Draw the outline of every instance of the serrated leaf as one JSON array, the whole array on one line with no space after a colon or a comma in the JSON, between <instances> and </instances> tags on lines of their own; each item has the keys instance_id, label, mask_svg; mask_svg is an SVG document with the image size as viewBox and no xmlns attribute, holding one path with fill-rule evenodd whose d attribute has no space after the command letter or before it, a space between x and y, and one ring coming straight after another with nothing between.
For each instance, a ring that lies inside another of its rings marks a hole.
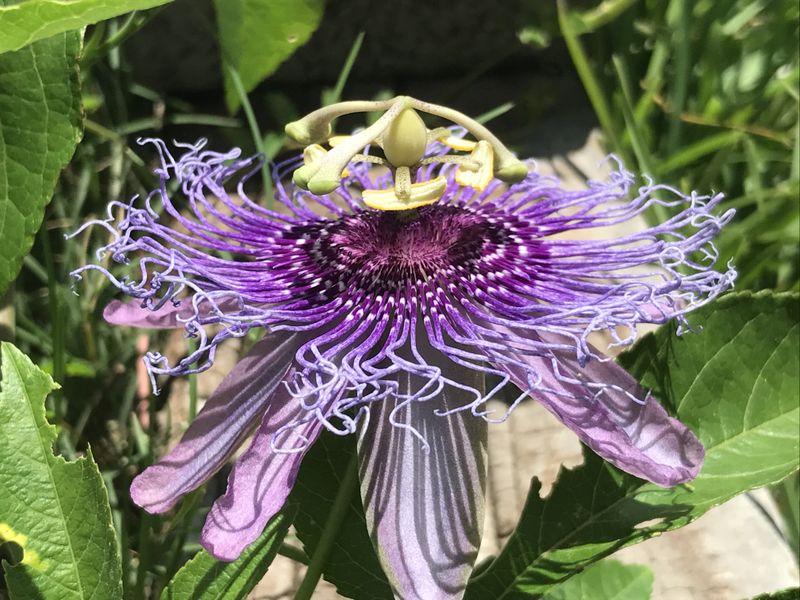
<instances>
[{"instance_id":1,"label":"serrated leaf","mask_svg":"<svg viewBox=\"0 0 800 600\"><path fill-rule=\"evenodd\" d=\"M631 565L612 560L605 560L593 565L584 571L572 577L543 596L543 600L649 600L652 594L653 580L653 575L648 567L640 565Z\"/></svg>"},{"instance_id":2,"label":"serrated leaf","mask_svg":"<svg viewBox=\"0 0 800 600\"><path fill-rule=\"evenodd\" d=\"M294 524L307 555L313 557L344 473L356 448L355 436L339 436L325 432L317 441L304 459L290 499L298 505L298 512ZM390 600L394 597L373 548L368 532L360 495L355 493L323 570L324 578L335 585L339 593L345 597L363 600Z\"/></svg>"},{"instance_id":3,"label":"serrated leaf","mask_svg":"<svg viewBox=\"0 0 800 600\"><path fill-rule=\"evenodd\" d=\"M3 34L0 38L0 53L17 50L40 39L44 39L63 32L80 29L88 25L132 11L146 9L167 3L172 0L116 0L112 2L105 0L25 0L27 1L0 7L0 30Z\"/></svg>"},{"instance_id":4,"label":"serrated leaf","mask_svg":"<svg viewBox=\"0 0 800 600\"><path fill-rule=\"evenodd\" d=\"M0 295L16 276L42 222L45 206L49 201L60 172L72 155L81 135L80 88L77 62L81 39L76 31L39 41L18 51L0 54ZM1 38L6 38L5 28L0 24Z\"/></svg>"},{"instance_id":5,"label":"serrated leaf","mask_svg":"<svg viewBox=\"0 0 800 600\"><path fill-rule=\"evenodd\" d=\"M677 337L670 325L643 339L619 361L699 435L707 450L705 464L698 478L689 485L664 490L618 471L587 450L583 466L563 471L547 498L539 497L540 482L534 479L520 522L498 558L470 584L465 598L535 598L573 574L617 550L688 523L737 494L781 480L798 468L798 388L800 376L797 358L800 347L800 297L794 295L732 294L692 314L689 322L702 331Z\"/></svg>"},{"instance_id":6,"label":"serrated leaf","mask_svg":"<svg viewBox=\"0 0 800 600\"><path fill-rule=\"evenodd\" d=\"M115 600L122 597L121 569L106 487L89 451L85 457L69 462L53 454L52 447L56 437L55 427L46 422L44 404L46 395L57 387L50 377L34 366L28 358L11 344L0 342L0 441L0 541L13 541L24 551L22 562L14 566L4 565L6 583L12 599L55 598L62 600L106 599Z\"/></svg>"},{"instance_id":7,"label":"serrated leaf","mask_svg":"<svg viewBox=\"0 0 800 600\"><path fill-rule=\"evenodd\" d=\"M237 560L229 563L218 561L204 550L201 551L179 570L161 594L162 600L199 600L207 598L218 600L242 600L264 576L276 555L291 523L296 509L288 505L271 520L260 537L242 553Z\"/></svg>"},{"instance_id":8,"label":"serrated leaf","mask_svg":"<svg viewBox=\"0 0 800 600\"><path fill-rule=\"evenodd\" d=\"M214 0L217 16L218 34L222 59L226 105L233 114L241 104L227 67L233 67L238 73L244 88L248 92L255 88L257 84L273 72L302 45L306 43L319 24L323 13L324 0Z\"/></svg>"}]
</instances>

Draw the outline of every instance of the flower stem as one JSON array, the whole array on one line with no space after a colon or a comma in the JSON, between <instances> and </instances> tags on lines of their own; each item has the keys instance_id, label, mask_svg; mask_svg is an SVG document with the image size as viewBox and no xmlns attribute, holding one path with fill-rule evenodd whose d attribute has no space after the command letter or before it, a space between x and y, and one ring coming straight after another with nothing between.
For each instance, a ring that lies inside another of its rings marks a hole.
<instances>
[{"instance_id":1,"label":"flower stem","mask_svg":"<svg viewBox=\"0 0 800 600\"><path fill-rule=\"evenodd\" d=\"M291 544L285 542L281 544L278 550L278 554L279 554L301 564L308 564L309 559L308 558L303 550Z\"/></svg>"},{"instance_id":2,"label":"flower stem","mask_svg":"<svg viewBox=\"0 0 800 600\"><path fill-rule=\"evenodd\" d=\"M320 536L319 541L307 567L306 573L295 595L294 600L307 600L311 599L319 580L333 544L339 531L356 488L358 475L357 462L357 453L354 452L347 466L338 491L333 503L329 516Z\"/></svg>"},{"instance_id":3,"label":"flower stem","mask_svg":"<svg viewBox=\"0 0 800 600\"><path fill-rule=\"evenodd\" d=\"M188 375L188 391L189 395L188 422L190 423L194 420L197 414L197 373L192 373ZM190 339L188 341L188 349L189 353L193 353L197 346L196 340Z\"/></svg>"}]
</instances>

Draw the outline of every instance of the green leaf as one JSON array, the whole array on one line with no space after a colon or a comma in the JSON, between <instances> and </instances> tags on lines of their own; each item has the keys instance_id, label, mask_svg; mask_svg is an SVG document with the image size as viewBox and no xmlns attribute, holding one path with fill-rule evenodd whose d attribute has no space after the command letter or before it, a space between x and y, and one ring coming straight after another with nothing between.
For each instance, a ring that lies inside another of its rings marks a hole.
<instances>
[{"instance_id":1,"label":"green leaf","mask_svg":"<svg viewBox=\"0 0 800 600\"><path fill-rule=\"evenodd\" d=\"M313 556L351 456L355 451L356 441L355 436L339 436L325 432L314 445L304 459L290 499L298 504L299 510L294 523L298 535L309 557ZM360 494L354 494L348 511L340 527L339 532L323 571L324 578L335 585L341 595L351 598L369 600L392 600L393 594L376 556L368 533Z\"/></svg>"},{"instance_id":2,"label":"green leaf","mask_svg":"<svg viewBox=\"0 0 800 600\"><path fill-rule=\"evenodd\" d=\"M763 594L757 596L751 599L753 600L800 600L800 588L795 587L771 593Z\"/></svg>"},{"instance_id":3,"label":"green leaf","mask_svg":"<svg viewBox=\"0 0 800 600\"><path fill-rule=\"evenodd\" d=\"M237 560L229 563L218 561L204 550L201 551L179 570L161 594L162 600L199 600L212 597L216 600L230 600L243 599L263 577L274 559L291 523L296 509L291 506L287 506L271 520L262 534L252 545L247 548Z\"/></svg>"},{"instance_id":4,"label":"green leaf","mask_svg":"<svg viewBox=\"0 0 800 600\"><path fill-rule=\"evenodd\" d=\"M34 42L68 31L80 29L88 25L132 11L146 9L167 3L172 0L116 0L112 2L105 0L25 0L27 1L0 7L0 30L3 34L0 38L0 53L17 50Z\"/></svg>"},{"instance_id":5,"label":"green leaf","mask_svg":"<svg viewBox=\"0 0 800 600\"><path fill-rule=\"evenodd\" d=\"M587 450L584 465L562 472L548 497L539 497L540 482L534 479L520 522L498 558L470 583L466 598L529 598L545 592L578 571L621 548L690 523L706 511L744 491L777 482L799 468L797 391L800 379L797 357L800 347L800 296L787 294L731 294L689 316L692 327L703 330L677 337L670 325L643 339L619 361L701 437L708 453L701 474L691 484L664 490L621 472Z\"/></svg>"},{"instance_id":6,"label":"green leaf","mask_svg":"<svg viewBox=\"0 0 800 600\"><path fill-rule=\"evenodd\" d=\"M554 588L543 596L543 600L650 600L653 584L653 575L648 567L639 565L631 565L612 560L606 560L595 564Z\"/></svg>"},{"instance_id":7,"label":"green leaf","mask_svg":"<svg viewBox=\"0 0 800 600\"><path fill-rule=\"evenodd\" d=\"M258 83L272 73L301 46L308 40L319 24L324 9L324 0L214 0L217 16L218 31L222 60L226 103L232 114L241 104L229 71L230 66L236 70L246 91L252 91Z\"/></svg>"},{"instance_id":8,"label":"green leaf","mask_svg":"<svg viewBox=\"0 0 800 600\"><path fill-rule=\"evenodd\" d=\"M49 200L60 172L72 155L81 135L80 86L77 62L81 40L78 32L70 32L37 42L21 50L0 55L0 295L16 276L42 222L45 206ZM5 37L5 27L0 24L0 29Z\"/></svg>"},{"instance_id":9,"label":"green leaf","mask_svg":"<svg viewBox=\"0 0 800 600\"><path fill-rule=\"evenodd\" d=\"M33 365L29 359L11 344L0 342L0 441L0 541L15 542L24 552L21 563L12 566L4 564L6 582L12 599L56 598L63 600L98 598L118 599L122 596L121 568L106 488L90 451L85 457L69 462L53 454L52 447L56 437L55 427L46 422L44 400L48 393L57 388L50 377Z\"/></svg>"}]
</instances>

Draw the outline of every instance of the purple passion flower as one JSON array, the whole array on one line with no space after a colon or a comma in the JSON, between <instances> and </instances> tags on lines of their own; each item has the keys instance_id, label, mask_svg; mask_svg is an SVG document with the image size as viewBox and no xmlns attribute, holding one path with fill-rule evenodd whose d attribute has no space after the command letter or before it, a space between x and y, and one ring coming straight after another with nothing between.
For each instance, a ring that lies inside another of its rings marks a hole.
<instances>
[{"instance_id":1,"label":"purple passion flower","mask_svg":"<svg viewBox=\"0 0 800 600\"><path fill-rule=\"evenodd\" d=\"M267 209L249 197L244 185L261 168L261 158L206 150L202 141L173 154L161 140L144 140L158 151L160 185L146 197L110 204L107 220L93 222L107 229L113 239L99 253L133 266L133 276L120 278L100 264L85 265L74 274L97 269L134 302L108 304L103 315L110 323L153 328L181 327L198 342L193 353L174 365L153 351L145 358L152 376L194 373L210 366L220 342L260 327L266 332L213 393L176 447L134 479L130 496L152 514L167 511L221 468L252 431L252 440L231 470L226 494L215 501L202 530L202 545L219 560L234 560L257 537L288 497L304 454L324 429L339 434L357 433L361 493L372 541L398 598L461 598L478 550L483 525L487 423L507 418L485 408L507 385L516 398L509 409L528 396L538 400L595 452L620 469L664 487L694 479L703 461L704 447L687 427L672 417L631 376L586 341L592 332L608 331L620 346L633 343L638 325L676 320L733 286L734 270L713 271L716 255L712 241L733 213L713 214L721 196L684 195L674 188L636 179L619 164L607 181L590 181L585 191L565 191L556 178L540 175L495 144L461 141L452 131L430 130L421 149L399 157L390 135L399 111L383 105L393 116L365 138L330 139L333 150L318 149L274 167L275 206ZM626 222L657 204L673 215L663 223L613 240L570 239L570 234ZM328 157L350 142L345 161L339 152L333 180L309 190ZM464 116L452 111L446 115L483 141L488 137ZM473 150L469 157L452 156L452 148ZM386 158L368 153L377 144Z\"/></svg>"}]
</instances>

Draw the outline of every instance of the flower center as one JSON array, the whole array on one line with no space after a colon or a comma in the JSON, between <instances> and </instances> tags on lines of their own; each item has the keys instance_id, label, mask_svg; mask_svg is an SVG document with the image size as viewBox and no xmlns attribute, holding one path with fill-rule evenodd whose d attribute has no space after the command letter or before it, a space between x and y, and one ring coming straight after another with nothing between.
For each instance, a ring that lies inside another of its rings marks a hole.
<instances>
[{"instance_id":1,"label":"flower center","mask_svg":"<svg viewBox=\"0 0 800 600\"><path fill-rule=\"evenodd\" d=\"M354 287L373 293L422 283L438 277L459 274L451 281L463 281L465 276L482 271L480 263L502 256L514 237L514 219L496 220L486 215L461 207L445 205L432 205L407 213L376 211L366 211L333 221L301 226L293 234L313 242L304 246L310 264L318 277L323 279L325 289L335 292Z\"/></svg>"}]
</instances>

